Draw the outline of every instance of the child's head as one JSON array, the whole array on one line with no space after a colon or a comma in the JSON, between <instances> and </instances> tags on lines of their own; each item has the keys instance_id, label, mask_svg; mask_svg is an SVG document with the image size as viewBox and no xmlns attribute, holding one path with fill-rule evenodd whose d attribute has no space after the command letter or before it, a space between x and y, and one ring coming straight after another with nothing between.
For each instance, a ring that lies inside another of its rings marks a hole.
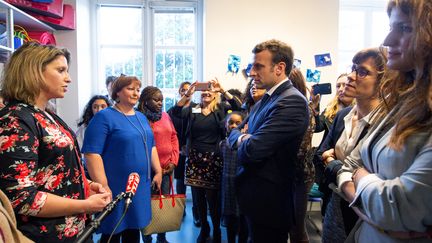
<instances>
[{"instance_id":1,"label":"child's head","mask_svg":"<svg viewBox=\"0 0 432 243\"><path fill-rule=\"evenodd\" d=\"M225 128L226 128L227 133L228 135L231 131L233 129L240 125L243 122L244 116L242 113L234 111L234 112L229 113L226 118Z\"/></svg>"}]
</instances>

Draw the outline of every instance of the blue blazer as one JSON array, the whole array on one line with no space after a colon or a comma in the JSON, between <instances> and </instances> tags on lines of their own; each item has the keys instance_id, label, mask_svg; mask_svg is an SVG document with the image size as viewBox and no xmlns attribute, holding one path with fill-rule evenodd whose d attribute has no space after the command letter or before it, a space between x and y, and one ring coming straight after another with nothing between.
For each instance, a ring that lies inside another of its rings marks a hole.
<instances>
[{"instance_id":1,"label":"blue blazer","mask_svg":"<svg viewBox=\"0 0 432 243\"><path fill-rule=\"evenodd\" d=\"M287 81L276 89L262 108L260 101L254 106L249 116L243 124L248 123L248 133L252 136L242 143L238 150L239 169L236 178L236 187L239 205L242 212L256 223L277 228L289 228L293 223L294 216L293 191L296 163L298 163L297 154L302 140L309 123L308 107L306 98L292 85L291 81ZM229 137L230 146L235 147L243 125L232 131Z\"/></svg>"}]
</instances>

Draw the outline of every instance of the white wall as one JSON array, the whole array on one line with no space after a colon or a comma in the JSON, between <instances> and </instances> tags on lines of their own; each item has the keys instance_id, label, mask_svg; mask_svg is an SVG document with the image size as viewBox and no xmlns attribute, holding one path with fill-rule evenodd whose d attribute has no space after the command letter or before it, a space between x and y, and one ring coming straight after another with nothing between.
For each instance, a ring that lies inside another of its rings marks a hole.
<instances>
[{"instance_id":1,"label":"white wall","mask_svg":"<svg viewBox=\"0 0 432 243\"><path fill-rule=\"evenodd\" d=\"M81 115L85 105L91 96L93 87L95 87L95 82L93 82L93 67L91 46L92 46L90 23L90 4L88 0L66 0L63 2L73 5L76 11L76 30L72 31L56 31L55 34L58 46L67 47L71 53L70 73L72 81L70 88L64 99L57 99L58 114L71 127L75 130L77 122Z\"/></svg>"},{"instance_id":2,"label":"white wall","mask_svg":"<svg viewBox=\"0 0 432 243\"><path fill-rule=\"evenodd\" d=\"M223 80L223 85L243 90L245 82L241 74L234 75L226 73L228 56L232 54L241 56L242 60L241 66L245 67L252 57L251 51L257 43L273 38L281 40L291 45L295 53L295 57L302 60L302 71L305 72L308 67L314 68L314 55L330 52L334 63L337 63L338 37L338 0L317 1L313 0L271 0L261 1L239 0L206 0L205 4L204 71L205 80L216 76ZM337 69L334 65L326 68L321 68L322 74L321 82L333 82L337 75Z\"/></svg>"},{"instance_id":3,"label":"white wall","mask_svg":"<svg viewBox=\"0 0 432 243\"><path fill-rule=\"evenodd\" d=\"M232 54L241 56L243 68L252 58L251 50L258 43L273 38L279 39L291 45L295 52L295 57L302 60L302 71L305 72L308 67L314 68L314 54L331 52L334 66L319 68L322 72L321 82L334 82L338 75L336 66L338 45L338 0L319 1L315 0L269 0L265 1L235 0L204 0L204 79L208 80L215 77L219 78L225 88L237 88L243 91L246 83L241 74L233 75L226 73L228 56ZM76 7L77 31L57 31L55 34L59 45L69 48L72 53L72 60L70 72L73 80L70 90L64 99L57 101L59 114L70 126L75 127L77 120L80 116L85 104L92 94L97 92L95 82L92 78L96 77L96 66L92 59L92 41L94 37L88 23L94 15L89 0L65 0ZM326 104L329 97L324 97L322 104Z\"/></svg>"},{"instance_id":4,"label":"white wall","mask_svg":"<svg viewBox=\"0 0 432 243\"><path fill-rule=\"evenodd\" d=\"M251 51L257 43L274 38L285 42L292 46L296 58L302 60L301 70L305 73L307 68L315 68L314 54L331 53L333 65L322 68L321 83L330 82L334 84L337 77L338 26L339 4L338 0L319 1L315 0L271 0L261 1L239 0L205 0L204 47L204 79L208 80L217 76L225 88L236 88L243 91L246 83L241 73L234 75L227 73L227 61L230 54L238 55L242 59L241 67L245 67L252 57ZM321 140L323 134L314 134L313 145L317 146ZM321 107L324 107L333 95L322 96Z\"/></svg>"}]
</instances>

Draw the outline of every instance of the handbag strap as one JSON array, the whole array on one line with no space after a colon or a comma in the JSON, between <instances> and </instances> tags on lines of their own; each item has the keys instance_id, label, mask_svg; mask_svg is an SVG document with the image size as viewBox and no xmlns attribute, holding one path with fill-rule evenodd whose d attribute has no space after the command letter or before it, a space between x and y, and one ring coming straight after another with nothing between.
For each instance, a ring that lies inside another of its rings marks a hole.
<instances>
[{"instance_id":1,"label":"handbag strap","mask_svg":"<svg viewBox=\"0 0 432 243\"><path fill-rule=\"evenodd\" d=\"M172 175L169 176L170 181L171 193L172 202L172 206L175 207L175 203L174 192L173 182L172 179Z\"/></svg>"},{"instance_id":2,"label":"handbag strap","mask_svg":"<svg viewBox=\"0 0 432 243\"><path fill-rule=\"evenodd\" d=\"M176 202L175 204L174 190L172 178L171 174L169 177L170 183L171 193L170 195L172 199L172 206L175 207ZM162 195L162 190L159 190L159 207L161 210L163 206Z\"/></svg>"}]
</instances>

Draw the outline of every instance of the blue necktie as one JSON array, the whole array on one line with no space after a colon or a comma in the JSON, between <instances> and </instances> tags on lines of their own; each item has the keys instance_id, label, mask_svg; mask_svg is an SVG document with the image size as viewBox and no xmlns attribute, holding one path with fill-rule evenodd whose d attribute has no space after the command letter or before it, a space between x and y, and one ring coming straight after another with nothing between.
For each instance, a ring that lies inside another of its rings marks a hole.
<instances>
[{"instance_id":1,"label":"blue necktie","mask_svg":"<svg viewBox=\"0 0 432 243\"><path fill-rule=\"evenodd\" d=\"M260 107L256 110L255 114L259 114L264 107L268 102L270 99L269 100L270 96L270 95L266 93L262 98L260 103Z\"/></svg>"},{"instance_id":2,"label":"blue necktie","mask_svg":"<svg viewBox=\"0 0 432 243\"><path fill-rule=\"evenodd\" d=\"M270 96L270 95L266 93L261 100L261 101L260 105L259 110L263 110L261 109L268 103Z\"/></svg>"}]
</instances>

